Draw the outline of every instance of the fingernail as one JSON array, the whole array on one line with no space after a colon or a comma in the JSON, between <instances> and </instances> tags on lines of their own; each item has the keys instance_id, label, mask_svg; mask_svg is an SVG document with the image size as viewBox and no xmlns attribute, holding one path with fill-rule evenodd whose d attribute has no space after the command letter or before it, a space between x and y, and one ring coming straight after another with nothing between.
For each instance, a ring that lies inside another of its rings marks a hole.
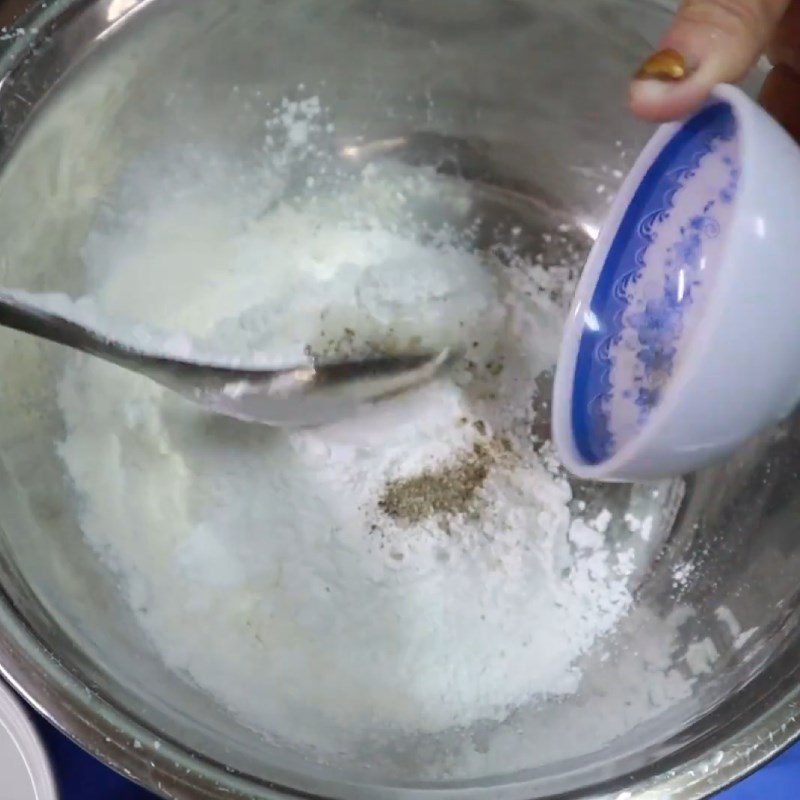
<instances>
[{"instance_id":1,"label":"fingernail","mask_svg":"<svg viewBox=\"0 0 800 800\"><path fill-rule=\"evenodd\" d=\"M652 80L666 82L674 82L683 80L690 72L685 58L677 51L671 48L667 48L659 51L650 56L639 68L635 75L635 80Z\"/></svg>"}]
</instances>

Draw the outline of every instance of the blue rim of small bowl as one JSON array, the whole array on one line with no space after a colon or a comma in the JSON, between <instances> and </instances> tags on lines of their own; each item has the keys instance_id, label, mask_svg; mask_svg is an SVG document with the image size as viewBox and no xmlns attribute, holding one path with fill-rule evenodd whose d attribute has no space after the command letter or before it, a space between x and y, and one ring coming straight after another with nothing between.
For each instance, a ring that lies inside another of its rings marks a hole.
<instances>
[{"instance_id":1,"label":"blue rim of small bowl","mask_svg":"<svg viewBox=\"0 0 800 800\"><path fill-rule=\"evenodd\" d=\"M625 327L623 316L630 305L626 292L629 285L636 282L642 273L646 252L655 241L658 224L670 218L677 195L684 186L684 181L693 177L705 157L713 152L718 141L731 141L737 134L737 124L732 106L723 100L709 104L685 123L660 152L641 180L619 224L595 285L586 315L604 321L595 328L586 326L581 334L575 366L572 397L571 420L576 449L587 463L598 464L613 454L614 442L602 404L612 393L611 373L612 369L611 348ZM645 394L647 390L642 388L643 397L638 401L644 410L657 404L659 399ZM685 315L688 305L675 308L676 316Z\"/></svg>"},{"instance_id":2,"label":"blue rim of small bowl","mask_svg":"<svg viewBox=\"0 0 800 800\"><path fill-rule=\"evenodd\" d=\"M664 152L677 139L682 142L681 133L712 106L725 106L730 109L735 123L742 165L744 147L743 140L747 138L748 115L743 112L754 103L742 90L734 86L723 84L715 88L707 105L683 122L663 124L648 142L624 181L588 258L566 321L559 354L553 397L553 433L554 443L562 461L570 472L581 478L607 480L630 480L626 470L628 464L645 449L660 432L664 421L670 418L671 397L656 406L647 425L607 457L587 459L578 447L573 420L573 388L575 383L580 346L584 331L586 309L594 298L596 287L625 219L626 214L646 176L658 174L654 168ZM695 356L704 346L707 336L704 332L716 316L714 299L710 298L704 309L702 322L694 338L693 356L681 362L670 381L685 380L687 373L697 360ZM726 239L722 254L729 252L736 235L739 208L735 206L729 225L731 233ZM743 168L739 189L740 197L744 192L741 186L747 179Z\"/></svg>"}]
</instances>

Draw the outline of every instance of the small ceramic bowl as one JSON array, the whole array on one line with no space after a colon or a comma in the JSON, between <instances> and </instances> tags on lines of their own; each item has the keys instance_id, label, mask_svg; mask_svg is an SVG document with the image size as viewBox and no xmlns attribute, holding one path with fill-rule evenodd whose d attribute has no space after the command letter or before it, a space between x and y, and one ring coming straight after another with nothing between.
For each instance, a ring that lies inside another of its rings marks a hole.
<instances>
[{"instance_id":1,"label":"small ceramic bowl","mask_svg":"<svg viewBox=\"0 0 800 800\"><path fill-rule=\"evenodd\" d=\"M649 480L692 471L728 455L752 435L789 414L800 396L800 149L773 119L736 87L720 85L704 108L684 122L660 127L625 180L584 269L567 322L559 356L553 400L553 439L563 462L571 472L588 479L623 481Z\"/></svg>"}]
</instances>

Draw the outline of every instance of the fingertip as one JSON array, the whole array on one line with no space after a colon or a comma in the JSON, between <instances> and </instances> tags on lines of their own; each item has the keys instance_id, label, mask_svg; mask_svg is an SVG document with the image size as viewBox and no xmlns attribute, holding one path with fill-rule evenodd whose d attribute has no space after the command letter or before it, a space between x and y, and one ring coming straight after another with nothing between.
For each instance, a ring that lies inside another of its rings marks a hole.
<instances>
[{"instance_id":1,"label":"fingertip","mask_svg":"<svg viewBox=\"0 0 800 800\"><path fill-rule=\"evenodd\" d=\"M634 114L645 120L653 122L664 122L682 119L700 108L705 101L711 88L691 79L680 82L667 82L650 79L636 79L629 86L629 105Z\"/></svg>"},{"instance_id":2,"label":"fingertip","mask_svg":"<svg viewBox=\"0 0 800 800\"><path fill-rule=\"evenodd\" d=\"M649 121L660 122L677 120L686 116L699 108L707 98L715 83L719 71L714 59L701 63L692 50L680 50L673 46L663 48L646 59L636 73L629 89L629 104L635 115Z\"/></svg>"},{"instance_id":3,"label":"fingertip","mask_svg":"<svg viewBox=\"0 0 800 800\"><path fill-rule=\"evenodd\" d=\"M668 121L669 117L671 85L653 79L643 80L638 79L631 82L629 89L629 106L635 115L647 121L656 122Z\"/></svg>"},{"instance_id":4,"label":"fingertip","mask_svg":"<svg viewBox=\"0 0 800 800\"><path fill-rule=\"evenodd\" d=\"M658 122L681 119L698 110L708 98L715 85L725 82L735 82L742 78L759 56L782 14L789 5L789 0L683 0L672 25L661 40L660 49L647 58L636 74L630 90L630 106L634 113L644 119Z\"/></svg>"}]
</instances>

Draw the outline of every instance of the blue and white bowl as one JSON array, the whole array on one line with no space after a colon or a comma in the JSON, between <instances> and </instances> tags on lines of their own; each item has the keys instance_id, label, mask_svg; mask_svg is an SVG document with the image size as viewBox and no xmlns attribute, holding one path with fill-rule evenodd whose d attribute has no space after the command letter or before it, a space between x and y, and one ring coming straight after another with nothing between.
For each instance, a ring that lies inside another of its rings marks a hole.
<instances>
[{"instance_id":1,"label":"blue and white bowl","mask_svg":"<svg viewBox=\"0 0 800 800\"><path fill-rule=\"evenodd\" d=\"M603 480L647 480L691 471L729 454L746 439L792 411L800 394L800 150L779 125L738 88L720 85L704 108L683 123L662 126L645 148L622 187L584 269L567 322L560 353L554 393L553 440L566 467L581 477Z\"/></svg>"}]
</instances>

